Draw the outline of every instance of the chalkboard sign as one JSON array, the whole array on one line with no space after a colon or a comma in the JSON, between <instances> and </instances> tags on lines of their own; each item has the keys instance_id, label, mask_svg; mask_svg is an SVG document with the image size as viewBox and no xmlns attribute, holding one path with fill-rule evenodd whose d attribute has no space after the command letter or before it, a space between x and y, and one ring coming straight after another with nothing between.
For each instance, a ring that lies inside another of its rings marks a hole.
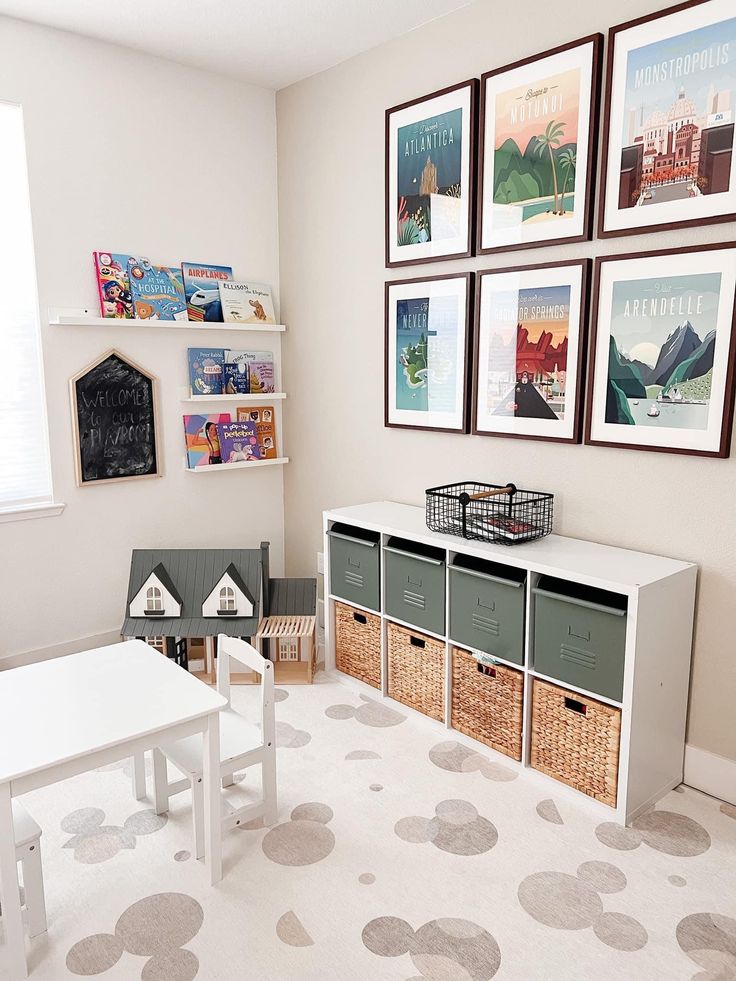
<instances>
[{"instance_id":1,"label":"chalkboard sign","mask_svg":"<svg viewBox=\"0 0 736 981\"><path fill-rule=\"evenodd\" d=\"M156 378L115 350L110 350L70 380L75 445L77 485L82 486L103 481L160 476L156 412L157 406Z\"/></svg>"}]
</instances>

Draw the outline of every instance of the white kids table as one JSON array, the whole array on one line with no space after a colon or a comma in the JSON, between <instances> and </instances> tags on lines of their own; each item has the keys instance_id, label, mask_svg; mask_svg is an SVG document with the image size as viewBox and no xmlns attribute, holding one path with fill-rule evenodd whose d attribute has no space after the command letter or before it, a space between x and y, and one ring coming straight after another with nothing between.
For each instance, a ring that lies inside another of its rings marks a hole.
<instances>
[{"instance_id":1,"label":"white kids table","mask_svg":"<svg viewBox=\"0 0 736 981\"><path fill-rule=\"evenodd\" d=\"M135 640L0 672L0 897L11 981L27 978L27 969L13 830L11 798L177 739L198 733L204 735L205 859L212 885L220 881L222 874L219 776L220 763L219 712L227 703L224 698L142 641Z\"/></svg>"}]
</instances>

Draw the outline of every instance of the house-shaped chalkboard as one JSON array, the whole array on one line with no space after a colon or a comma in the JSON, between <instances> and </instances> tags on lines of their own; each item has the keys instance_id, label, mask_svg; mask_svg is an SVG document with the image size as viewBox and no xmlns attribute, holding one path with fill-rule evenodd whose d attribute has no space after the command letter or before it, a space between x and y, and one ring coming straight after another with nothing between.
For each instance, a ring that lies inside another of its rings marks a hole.
<instances>
[{"instance_id":1,"label":"house-shaped chalkboard","mask_svg":"<svg viewBox=\"0 0 736 981\"><path fill-rule=\"evenodd\" d=\"M161 476L157 419L157 378L115 349L106 352L70 379L70 388L75 450L75 472L78 486L114 480Z\"/></svg>"}]
</instances>

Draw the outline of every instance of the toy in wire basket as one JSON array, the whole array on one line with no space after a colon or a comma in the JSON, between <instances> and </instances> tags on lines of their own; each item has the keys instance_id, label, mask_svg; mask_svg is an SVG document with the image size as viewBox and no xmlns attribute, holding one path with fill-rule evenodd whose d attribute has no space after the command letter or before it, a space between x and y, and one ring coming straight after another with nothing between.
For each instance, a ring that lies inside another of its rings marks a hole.
<instances>
[{"instance_id":1,"label":"toy in wire basket","mask_svg":"<svg viewBox=\"0 0 736 981\"><path fill-rule=\"evenodd\" d=\"M498 485L475 482L460 482L426 490L426 524L431 530L456 535L468 539L495 542L511 545L538 539L552 532L554 494L518 489L514 484Z\"/></svg>"}]
</instances>

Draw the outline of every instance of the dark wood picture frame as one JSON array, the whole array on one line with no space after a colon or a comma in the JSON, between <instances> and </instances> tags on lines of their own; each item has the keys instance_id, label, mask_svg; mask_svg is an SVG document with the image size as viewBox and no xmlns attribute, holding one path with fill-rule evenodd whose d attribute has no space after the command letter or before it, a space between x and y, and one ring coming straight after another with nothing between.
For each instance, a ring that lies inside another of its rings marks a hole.
<instances>
[{"instance_id":1,"label":"dark wood picture frame","mask_svg":"<svg viewBox=\"0 0 736 981\"><path fill-rule=\"evenodd\" d=\"M484 73L480 78L480 105L478 147L478 183L476 213L476 253L483 255L591 240L593 231L593 214L596 180L596 168L599 130L599 103L601 91L604 34L595 33ZM484 248L482 244L483 232L484 165L485 151L487 99L486 92L488 79L578 47L589 45L593 45L590 107L588 117L588 144L586 156L586 184L584 200L583 233L576 236L565 236L537 241L506 244Z\"/></svg>"},{"instance_id":2,"label":"dark wood picture frame","mask_svg":"<svg viewBox=\"0 0 736 981\"><path fill-rule=\"evenodd\" d=\"M400 280L386 281L384 291L384 428L390 428L461 434L467 434L469 430L470 400L470 355L472 339L475 275L472 271L454 273ZM464 390L463 407L463 418L461 427L455 428L416 425L389 421L389 370L395 366L389 366L389 300L391 288L409 284L442 282L446 280L466 280L465 339L462 360L462 378Z\"/></svg>"},{"instance_id":3,"label":"dark wood picture frame","mask_svg":"<svg viewBox=\"0 0 736 981\"><path fill-rule=\"evenodd\" d=\"M385 230L385 264L388 269L454 259L468 258L474 255L475 241L476 191L477 169L478 101L478 78L471 78L464 81L392 107L385 111L385 210L384 218ZM390 186L390 121L393 114L465 88L470 88L470 115L468 157L469 164L468 191L467 247L464 251L419 258L396 260L391 260L390 224L389 220L392 190Z\"/></svg>"},{"instance_id":4,"label":"dark wood picture frame","mask_svg":"<svg viewBox=\"0 0 736 981\"><path fill-rule=\"evenodd\" d=\"M736 249L736 241L685 247L676 250L666 249L643 252L633 252L600 256L595 259L592 292L592 304L589 330L587 386L585 409L585 425L584 444L589 445L714 458L729 458L734 416L734 397L736 389L736 289L734 293L730 325L729 347L724 385L724 395L719 446L717 450L705 450L629 443L591 439L593 403L595 376L595 362L598 339L598 319L600 311L600 298L599 293L602 267L605 262L669 256L675 254L699 253L729 249Z\"/></svg>"},{"instance_id":5,"label":"dark wood picture frame","mask_svg":"<svg viewBox=\"0 0 736 981\"><path fill-rule=\"evenodd\" d=\"M592 261L586 258L480 270L476 274L474 305L471 401L471 434L485 437L533 440L558 443L579 444L582 438L583 426L583 411L586 381L585 374L586 367L587 339L590 305L590 282ZM489 275L530 271L571 266L579 266L581 270L581 286L578 351L575 369L577 373L576 392L574 407L573 437L559 437L479 430L477 426L479 383L479 363L481 330L480 319L483 278Z\"/></svg>"},{"instance_id":6,"label":"dark wood picture frame","mask_svg":"<svg viewBox=\"0 0 736 981\"><path fill-rule=\"evenodd\" d=\"M597 232L598 238L609 238L686 228L736 220L736 211L719 215L707 216L668 222L656 222L647 225L613 229L605 229L605 203L608 180L608 162L611 120L611 100L615 54L617 36L623 32L658 19L663 19L691 8L708 3L711 0L684 0L684 2L609 28L608 34L603 125L601 147L601 176L599 190Z\"/></svg>"}]
</instances>

